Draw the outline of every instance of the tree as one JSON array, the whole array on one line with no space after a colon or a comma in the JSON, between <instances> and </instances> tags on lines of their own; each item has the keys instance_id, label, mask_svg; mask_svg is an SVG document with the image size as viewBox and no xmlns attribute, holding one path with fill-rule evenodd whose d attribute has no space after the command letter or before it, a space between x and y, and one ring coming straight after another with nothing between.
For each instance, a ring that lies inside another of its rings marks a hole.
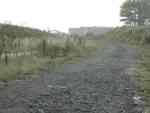
<instances>
[{"instance_id":1,"label":"tree","mask_svg":"<svg viewBox=\"0 0 150 113\"><path fill-rule=\"evenodd\" d=\"M123 21L127 24L132 25L144 25L145 23L145 21L150 19L150 0L126 0L121 7L120 16L122 17L121 21Z\"/></svg>"}]
</instances>

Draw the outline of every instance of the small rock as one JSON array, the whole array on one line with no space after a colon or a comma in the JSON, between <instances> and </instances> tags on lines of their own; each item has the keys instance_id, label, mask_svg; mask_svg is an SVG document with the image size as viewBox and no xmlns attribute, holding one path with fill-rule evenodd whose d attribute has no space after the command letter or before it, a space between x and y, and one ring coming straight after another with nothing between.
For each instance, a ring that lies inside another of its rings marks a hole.
<instances>
[{"instance_id":1,"label":"small rock","mask_svg":"<svg viewBox=\"0 0 150 113\"><path fill-rule=\"evenodd\" d=\"M135 106L136 105L143 105L144 104L144 100L143 102L142 97L138 96L134 96L133 98Z\"/></svg>"}]
</instances>

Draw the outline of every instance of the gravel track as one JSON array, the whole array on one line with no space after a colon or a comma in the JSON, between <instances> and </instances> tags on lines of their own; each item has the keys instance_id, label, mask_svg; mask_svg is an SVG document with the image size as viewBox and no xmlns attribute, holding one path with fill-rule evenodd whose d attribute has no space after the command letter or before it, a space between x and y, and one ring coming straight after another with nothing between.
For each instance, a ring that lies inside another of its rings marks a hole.
<instances>
[{"instance_id":1,"label":"gravel track","mask_svg":"<svg viewBox=\"0 0 150 113\"><path fill-rule=\"evenodd\" d=\"M17 81L12 81L3 87L0 88L0 113L142 113L142 107L134 103L133 97L136 95L136 87L135 83L134 78L127 70L134 68L134 64L136 63L136 50L131 48L126 45L120 44L114 43L116 44L109 44L102 48L97 51L96 55L85 59L78 63L74 64L67 64L62 67L59 71L51 73L43 72L39 78L33 80Z\"/></svg>"}]
</instances>

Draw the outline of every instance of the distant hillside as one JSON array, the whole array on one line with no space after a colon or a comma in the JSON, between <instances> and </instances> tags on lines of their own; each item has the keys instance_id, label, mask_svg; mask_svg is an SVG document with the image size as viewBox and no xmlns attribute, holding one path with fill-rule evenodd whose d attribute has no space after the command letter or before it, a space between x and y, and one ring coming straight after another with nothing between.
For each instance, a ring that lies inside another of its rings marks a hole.
<instances>
[{"instance_id":1,"label":"distant hillside","mask_svg":"<svg viewBox=\"0 0 150 113\"><path fill-rule=\"evenodd\" d=\"M42 37L46 37L50 35L51 35L51 34L45 31L40 30L38 29L26 27L19 26L15 25L5 24L0 24L0 37L6 36L10 38L23 38L27 37L31 38L29 37L36 37L36 38L40 37L38 38Z\"/></svg>"},{"instance_id":2,"label":"distant hillside","mask_svg":"<svg viewBox=\"0 0 150 113\"><path fill-rule=\"evenodd\" d=\"M84 36L90 34L97 36L99 36L105 34L105 33L110 31L114 28L106 27L82 27L78 28L70 28L69 30L69 34L74 35Z\"/></svg>"}]
</instances>

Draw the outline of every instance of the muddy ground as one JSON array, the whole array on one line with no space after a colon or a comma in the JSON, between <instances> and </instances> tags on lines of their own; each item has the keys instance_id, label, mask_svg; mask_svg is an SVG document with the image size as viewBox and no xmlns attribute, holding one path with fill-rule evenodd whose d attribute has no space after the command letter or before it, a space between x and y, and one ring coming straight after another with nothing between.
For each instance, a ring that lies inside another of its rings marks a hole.
<instances>
[{"instance_id":1,"label":"muddy ground","mask_svg":"<svg viewBox=\"0 0 150 113\"><path fill-rule=\"evenodd\" d=\"M141 113L142 107L134 103L133 98L136 94L136 86L134 78L134 72L129 73L131 72L127 71L135 68L136 58L136 50L127 46L127 45L115 43L116 44L111 44L105 45L105 47L99 49L96 54L88 58L86 58L77 63L73 64L66 64L58 71L49 73L47 72L42 72L40 77L33 80L29 80L13 81L9 82L6 84L1 83L0 88L0 113Z\"/></svg>"}]
</instances>

